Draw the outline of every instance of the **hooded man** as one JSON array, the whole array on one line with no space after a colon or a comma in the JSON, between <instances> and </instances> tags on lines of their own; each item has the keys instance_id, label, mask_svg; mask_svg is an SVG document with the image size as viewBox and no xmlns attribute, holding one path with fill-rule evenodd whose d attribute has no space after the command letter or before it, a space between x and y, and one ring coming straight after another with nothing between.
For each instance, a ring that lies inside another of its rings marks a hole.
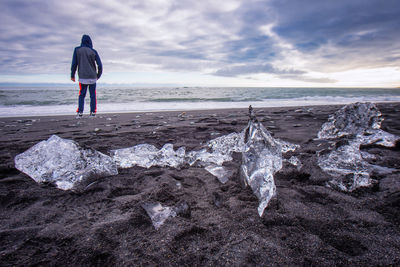
<instances>
[{"instance_id":1,"label":"hooded man","mask_svg":"<svg viewBox=\"0 0 400 267\"><path fill-rule=\"evenodd\" d=\"M71 67L71 80L75 83L75 75L76 69L78 69L79 83L80 88L79 95L79 99L77 112L78 114L78 118L82 117L83 112L84 108L84 102L88 86L89 87L90 97L90 116L95 116L97 108L96 95L96 82L100 77L102 73L102 64L99 56L96 50L93 49L92 40L88 35L83 35L82 38L81 45L74 49L73 57ZM96 68L96 63L97 65L97 71Z\"/></svg>"}]
</instances>

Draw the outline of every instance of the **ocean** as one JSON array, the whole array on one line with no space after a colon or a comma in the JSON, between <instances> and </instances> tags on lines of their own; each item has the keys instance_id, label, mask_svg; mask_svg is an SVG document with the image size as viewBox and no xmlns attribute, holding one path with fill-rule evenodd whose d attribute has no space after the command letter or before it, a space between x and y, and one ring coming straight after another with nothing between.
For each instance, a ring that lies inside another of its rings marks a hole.
<instances>
[{"instance_id":1,"label":"ocean","mask_svg":"<svg viewBox=\"0 0 400 267\"><path fill-rule=\"evenodd\" d=\"M214 109L229 108L245 108L251 105L255 107L275 107L344 104L356 102L400 102L400 88L279 88L267 87L263 88L225 87L143 87L120 85L105 85L97 84L97 113L138 112ZM0 87L0 117L38 116L45 115L57 115L76 114L78 95L79 90L77 84L71 85L51 85L47 84L43 85L32 84L18 85L2 85ZM89 91L86 96L85 107L85 113L89 113Z\"/></svg>"}]
</instances>

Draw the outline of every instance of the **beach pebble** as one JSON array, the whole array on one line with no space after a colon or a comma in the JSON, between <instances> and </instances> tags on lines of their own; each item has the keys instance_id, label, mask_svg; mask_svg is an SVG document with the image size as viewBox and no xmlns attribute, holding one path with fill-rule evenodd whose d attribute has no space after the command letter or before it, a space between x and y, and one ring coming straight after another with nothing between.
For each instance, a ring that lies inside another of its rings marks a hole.
<instances>
[{"instance_id":1,"label":"beach pebble","mask_svg":"<svg viewBox=\"0 0 400 267\"><path fill-rule=\"evenodd\" d=\"M174 208L175 214L182 217L189 218L191 217L191 210L189 204L185 201L181 201L177 203L177 204Z\"/></svg>"}]
</instances>

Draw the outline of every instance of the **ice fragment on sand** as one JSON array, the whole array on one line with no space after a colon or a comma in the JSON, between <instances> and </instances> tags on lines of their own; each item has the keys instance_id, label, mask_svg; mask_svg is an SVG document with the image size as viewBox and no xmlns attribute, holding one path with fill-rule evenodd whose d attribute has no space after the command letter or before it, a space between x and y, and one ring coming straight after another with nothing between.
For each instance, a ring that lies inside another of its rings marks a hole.
<instances>
[{"instance_id":1,"label":"ice fragment on sand","mask_svg":"<svg viewBox=\"0 0 400 267\"><path fill-rule=\"evenodd\" d=\"M259 216L261 217L269 202L276 193L276 188L273 175L282 168L282 148L279 142L276 141L264 127L255 117L253 111L250 106L250 119L244 135L245 149L242 155L241 175L245 184L250 186L253 192L258 198L260 202L258 209Z\"/></svg>"},{"instance_id":2,"label":"ice fragment on sand","mask_svg":"<svg viewBox=\"0 0 400 267\"><path fill-rule=\"evenodd\" d=\"M203 149L186 153L184 148L180 148L175 152L171 144L167 144L160 150L151 145L144 144L129 148L115 150L111 152L113 158L121 168L128 168L136 165L148 168L152 166L170 166L176 168L184 164L204 166L209 172L215 176L223 183L227 182L227 177L231 176L228 170L221 165L225 162L232 160L232 153L237 152L242 153L241 175L246 185L249 185L260 201L258 212L261 217L271 198L275 195L276 189L273 175L282 168L282 153L296 150L300 146L277 139L274 139L268 131L262 124L257 121L251 109L249 122L247 127L240 133L233 133L215 138L207 142ZM299 167L300 162L296 161Z\"/></svg>"},{"instance_id":3,"label":"ice fragment on sand","mask_svg":"<svg viewBox=\"0 0 400 267\"><path fill-rule=\"evenodd\" d=\"M232 152L241 152L244 150L243 133L232 133L208 141L205 148L199 151L192 151L187 155L189 164L192 165L197 162L201 165L206 165L211 164L222 165L224 162L232 160Z\"/></svg>"},{"instance_id":4,"label":"ice fragment on sand","mask_svg":"<svg viewBox=\"0 0 400 267\"><path fill-rule=\"evenodd\" d=\"M399 140L399 137L392 134L386 132L380 129L379 129L371 131L371 130L362 136L362 144L365 145L375 144L387 147L395 147L397 140Z\"/></svg>"},{"instance_id":5,"label":"ice fragment on sand","mask_svg":"<svg viewBox=\"0 0 400 267\"><path fill-rule=\"evenodd\" d=\"M379 129L383 120L381 116L381 113L378 109L375 104L371 103L353 103L347 105L343 107L334 114L329 117L328 122L324 123L321 129L318 134L318 138L323 139L327 139L338 138L344 136L364 134L367 130L368 131Z\"/></svg>"},{"instance_id":6,"label":"ice fragment on sand","mask_svg":"<svg viewBox=\"0 0 400 267\"><path fill-rule=\"evenodd\" d=\"M204 168L213 175L218 178L219 181L223 184L224 184L230 179L228 178L232 176L232 173L223 166L214 165L210 165Z\"/></svg>"},{"instance_id":7,"label":"ice fragment on sand","mask_svg":"<svg viewBox=\"0 0 400 267\"><path fill-rule=\"evenodd\" d=\"M158 230L164 223L169 217L175 217L176 213L174 209L170 207L166 206L163 206L159 203L154 203L149 202L142 204L142 206L145 210L151 219L152 223L156 230Z\"/></svg>"},{"instance_id":8,"label":"ice fragment on sand","mask_svg":"<svg viewBox=\"0 0 400 267\"><path fill-rule=\"evenodd\" d=\"M182 147L174 151L172 144L165 144L159 151L155 146L148 144L140 144L133 147L125 148L121 149L113 150L111 152L112 157L119 167L124 168L129 168L135 166L135 165L146 168L149 168L153 166L159 166L164 167L168 166L172 167L177 168L183 164L185 159L185 149L186 148Z\"/></svg>"},{"instance_id":9,"label":"ice fragment on sand","mask_svg":"<svg viewBox=\"0 0 400 267\"><path fill-rule=\"evenodd\" d=\"M331 181L332 184L344 191L352 191L358 187L369 186L371 183L369 175L370 165L364 160L359 148L360 142L354 141L349 144L341 146L327 153L319 153L318 158L318 164L324 171L337 179Z\"/></svg>"},{"instance_id":10,"label":"ice fragment on sand","mask_svg":"<svg viewBox=\"0 0 400 267\"><path fill-rule=\"evenodd\" d=\"M48 140L40 142L24 152L15 157L15 167L19 170L27 174L37 182L50 182L55 183L58 188L65 190L72 189L78 183L89 177L97 176L100 177L118 174L117 167L110 157L92 149L86 149L82 148L74 141L61 138L53 134Z\"/></svg>"},{"instance_id":11,"label":"ice fragment on sand","mask_svg":"<svg viewBox=\"0 0 400 267\"><path fill-rule=\"evenodd\" d=\"M370 172L374 170L379 173L389 173L391 169L370 164L364 160L369 159L373 156L365 152L360 151L360 145L374 144L389 147L394 147L399 137L383 131L380 128L383 119L380 112L374 103L354 103L343 107L330 117L328 121L322 127L318 134L319 139L331 139L336 141L336 145L329 151L321 151L318 155L318 165L327 173L336 178L330 182L343 191L352 191L360 187L371 185L372 181L370 177Z\"/></svg>"},{"instance_id":12,"label":"ice fragment on sand","mask_svg":"<svg viewBox=\"0 0 400 267\"><path fill-rule=\"evenodd\" d=\"M301 162L297 157L293 156L286 161L293 165L297 167L298 170L300 170L302 166L302 163Z\"/></svg>"}]
</instances>

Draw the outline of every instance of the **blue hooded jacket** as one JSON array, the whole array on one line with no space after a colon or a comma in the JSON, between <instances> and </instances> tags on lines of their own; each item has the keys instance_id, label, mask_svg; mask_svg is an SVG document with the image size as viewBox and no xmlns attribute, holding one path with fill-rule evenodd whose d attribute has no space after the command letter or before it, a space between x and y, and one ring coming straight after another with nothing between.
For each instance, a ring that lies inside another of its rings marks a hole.
<instances>
[{"instance_id":1,"label":"blue hooded jacket","mask_svg":"<svg viewBox=\"0 0 400 267\"><path fill-rule=\"evenodd\" d=\"M102 64L99 56L96 50L93 49L92 40L88 35L83 35L82 38L81 45L74 49L73 57L71 67L71 78L74 78L75 76L76 69L78 69L78 74L80 79L99 79L102 74ZM97 71L96 68L96 63L97 65Z\"/></svg>"}]
</instances>

